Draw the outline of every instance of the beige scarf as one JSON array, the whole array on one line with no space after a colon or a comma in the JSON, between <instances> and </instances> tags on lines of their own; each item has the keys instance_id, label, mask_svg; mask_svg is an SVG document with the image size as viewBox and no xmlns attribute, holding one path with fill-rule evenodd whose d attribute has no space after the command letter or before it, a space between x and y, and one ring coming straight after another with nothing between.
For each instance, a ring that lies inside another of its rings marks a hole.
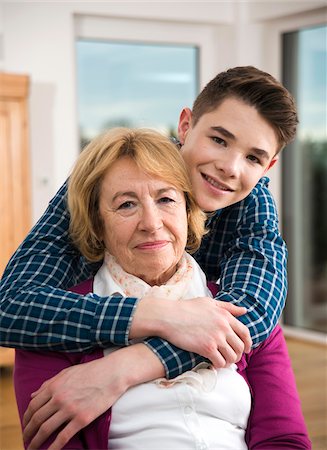
<instances>
[{"instance_id":1,"label":"beige scarf","mask_svg":"<svg viewBox=\"0 0 327 450\"><path fill-rule=\"evenodd\" d=\"M166 284L159 286L151 286L139 278L124 271L120 265L116 261L115 257L106 252L105 257L105 263L113 279L122 289L126 296L131 296L141 298L146 294L150 293L153 296L158 298L177 299L179 300L185 298L189 285L192 280L193 270L192 262L189 255L186 252L179 263L175 274L170 278Z\"/></svg>"}]
</instances>

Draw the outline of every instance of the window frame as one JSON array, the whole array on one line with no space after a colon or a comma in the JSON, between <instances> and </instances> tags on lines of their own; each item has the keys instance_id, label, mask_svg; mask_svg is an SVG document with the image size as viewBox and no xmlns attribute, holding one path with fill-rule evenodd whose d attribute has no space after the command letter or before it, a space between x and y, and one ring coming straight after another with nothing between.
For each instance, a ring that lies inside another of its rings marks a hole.
<instances>
[{"instance_id":1,"label":"window frame","mask_svg":"<svg viewBox=\"0 0 327 450\"><path fill-rule=\"evenodd\" d=\"M200 90L217 72L216 62L212 55L214 55L216 50L215 41L217 39L215 26L206 24L200 24L153 20L128 18L124 18L75 14L74 17L75 39L94 39L115 41L131 43L168 44L185 45L196 46L199 50L199 84Z\"/></svg>"},{"instance_id":2,"label":"window frame","mask_svg":"<svg viewBox=\"0 0 327 450\"><path fill-rule=\"evenodd\" d=\"M267 71L275 75L278 79L282 80L282 64L283 58L282 37L284 33L292 32L307 28L313 27L326 24L326 16L327 8L323 7L304 13L267 21L264 34L264 46L265 50L264 65ZM287 336L305 339L313 342L326 343L326 334L318 331L310 330L295 326L285 324L282 316L281 321L284 331ZM279 209L280 224L282 228L283 209L282 194L282 178L283 164L282 157L274 172L274 182L277 187L274 193ZM279 45L274 45L275 42L279 42Z\"/></svg>"}]
</instances>

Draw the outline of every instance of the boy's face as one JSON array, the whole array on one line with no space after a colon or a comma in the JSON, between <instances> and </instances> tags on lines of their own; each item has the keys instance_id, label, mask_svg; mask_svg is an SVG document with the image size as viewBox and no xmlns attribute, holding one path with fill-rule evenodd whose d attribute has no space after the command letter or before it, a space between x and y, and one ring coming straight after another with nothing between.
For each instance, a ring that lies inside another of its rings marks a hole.
<instances>
[{"instance_id":1,"label":"boy's face","mask_svg":"<svg viewBox=\"0 0 327 450\"><path fill-rule=\"evenodd\" d=\"M182 145L181 151L188 169L197 202L204 211L214 211L238 202L246 197L265 173L277 160L278 141L273 129L259 114L256 109L235 98L231 97L226 99L214 110L202 116L193 128L192 123L192 112L188 109L184 109L181 114L179 124L179 138Z\"/></svg>"}]
</instances>

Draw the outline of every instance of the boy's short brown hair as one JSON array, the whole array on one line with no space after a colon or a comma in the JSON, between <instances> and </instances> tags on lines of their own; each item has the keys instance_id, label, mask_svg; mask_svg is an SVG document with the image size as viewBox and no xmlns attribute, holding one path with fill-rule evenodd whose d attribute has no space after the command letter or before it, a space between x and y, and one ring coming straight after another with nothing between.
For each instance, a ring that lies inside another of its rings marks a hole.
<instances>
[{"instance_id":1,"label":"boy's short brown hair","mask_svg":"<svg viewBox=\"0 0 327 450\"><path fill-rule=\"evenodd\" d=\"M294 139L298 122L297 113L294 98L286 88L270 74L262 71L252 66L243 66L228 69L227 71L220 73L208 83L196 99L193 106L192 115L192 123L194 127L202 115L211 112L215 109L227 98L233 97L241 100L248 105L255 107L259 114L274 128L279 144L279 151Z\"/></svg>"}]
</instances>

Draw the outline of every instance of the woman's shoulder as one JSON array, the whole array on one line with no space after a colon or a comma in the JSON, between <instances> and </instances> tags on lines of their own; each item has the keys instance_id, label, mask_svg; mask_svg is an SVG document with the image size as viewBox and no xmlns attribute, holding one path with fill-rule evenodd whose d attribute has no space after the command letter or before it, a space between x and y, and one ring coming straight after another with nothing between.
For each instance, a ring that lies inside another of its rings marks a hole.
<instances>
[{"instance_id":1,"label":"woman's shoulder","mask_svg":"<svg viewBox=\"0 0 327 450\"><path fill-rule=\"evenodd\" d=\"M93 290L94 277L91 278L86 280L76 285L69 288L68 290L75 293L82 294L86 294L94 291Z\"/></svg>"}]
</instances>

